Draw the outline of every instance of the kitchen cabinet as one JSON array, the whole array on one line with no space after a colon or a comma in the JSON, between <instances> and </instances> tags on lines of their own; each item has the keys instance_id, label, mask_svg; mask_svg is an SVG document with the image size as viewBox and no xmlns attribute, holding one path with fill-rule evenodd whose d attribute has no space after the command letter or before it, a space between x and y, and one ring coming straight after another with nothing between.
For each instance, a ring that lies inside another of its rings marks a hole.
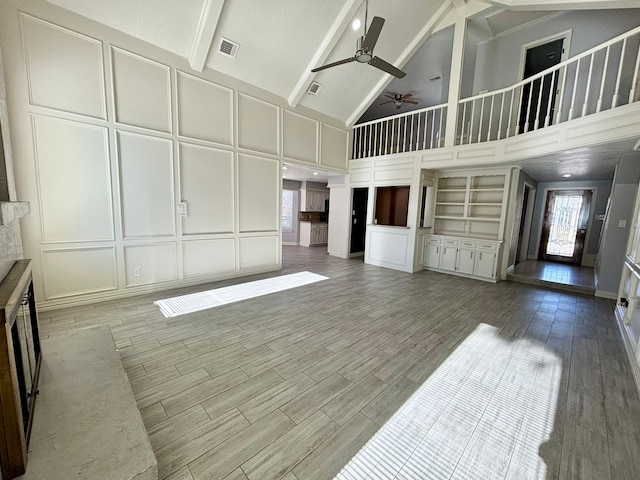
<instances>
[{"instance_id":1,"label":"kitchen cabinet","mask_svg":"<svg viewBox=\"0 0 640 480\"><path fill-rule=\"evenodd\" d=\"M328 242L328 224L322 223L300 222L300 245L308 247L313 246L326 245Z\"/></svg>"},{"instance_id":2,"label":"kitchen cabinet","mask_svg":"<svg viewBox=\"0 0 640 480\"><path fill-rule=\"evenodd\" d=\"M303 190L301 197L301 203L300 210L306 212L325 212L325 200L329 200L329 193L320 191L308 190Z\"/></svg>"}]
</instances>

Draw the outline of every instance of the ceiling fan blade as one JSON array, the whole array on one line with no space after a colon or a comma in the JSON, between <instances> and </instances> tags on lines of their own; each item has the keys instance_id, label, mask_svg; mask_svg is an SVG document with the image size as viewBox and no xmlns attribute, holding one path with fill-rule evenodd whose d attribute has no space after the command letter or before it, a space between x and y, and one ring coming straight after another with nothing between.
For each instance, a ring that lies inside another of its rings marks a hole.
<instances>
[{"instance_id":1,"label":"ceiling fan blade","mask_svg":"<svg viewBox=\"0 0 640 480\"><path fill-rule=\"evenodd\" d=\"M383 60L378 57L374 56L368 63L373 66L386 72L393 75L398 78L403 78L406 74L394 66Z\"/></svg>"},{"instance_id":2,"label":"ceiling fan blade","mask_svg":"<svg viewBox=\"0 0 640 480\"><path fill-rule=\"evenodd\" d=\"M390 101L388 101L380 103L379 105L389 104L390 103L394 103L394 101L392 100Z\"/></svg>"},{"instance_id":3,"label":"ceiling fan blade","mask_svg":"<svg viewBox=\"0 0 640 480\"><path fill-rule=\"evenodd\" d=\"M401 99L404 100L413 96L412 95L411 93L407 93L407 94L402 95Z\"/></svg>"},{"instance_id":4,"label":"ceiling fan blade","mask_svg":"<svg viewBox=\"0 0 640 480\"><path fill-rule=\"evenodd\" d=\"M385 94L384 96L388 98L390 98L394 100L395 100L395 97L393 95Z\"/></svg>"},{"instance_id":5,"label":"ceiling fan blade","mask_svg":"<svg viewBox=\"0 0 640 480\"><path fill-rule=\"evenodd\" d=\"M419 104L419 102L418 101L408 100L404 100L401 102L415 105Z\"/></svg>"},{"instance_id":6,"label":"ceiling fan blade","mask_svg":"<svg viewBox=\"0 0 640 480\"><path fill-rule=\"evenodd\" d=\"M377 16L373 18L366 35L362 44L362 49L372 52L376 44L382 28L386 19Z\"/></svg>"},{"instance_id":7,"label":"ceiling fan blade","mask_svg":"<svg viewBox=\"0 0 640 480\"><path fill-rule=\"evenodd\" d=\"M335 62L321 66L311 70L311 72L316 72L336 66L352 62L356 60L355 57L350 57L346 59L345 59Z\"/></svg>"}]
</instances>

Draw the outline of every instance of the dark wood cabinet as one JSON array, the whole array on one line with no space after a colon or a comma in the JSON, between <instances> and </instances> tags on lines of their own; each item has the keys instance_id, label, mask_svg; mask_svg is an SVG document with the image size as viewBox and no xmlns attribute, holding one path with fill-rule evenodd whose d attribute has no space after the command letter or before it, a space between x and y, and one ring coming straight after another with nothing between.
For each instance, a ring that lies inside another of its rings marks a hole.
<instances>
[{"instance_id":1,"label":"dark wood cabinet","mask_svg":"<svg viewBox=\"0 0 640 480\"><path fill-rule=\"evenodd\" d=\"M18 260L0 285L0 459L2 478L7 480L25 473L27 458L27 449L38 390L38 382L41 359L41 355L36 306L33 290L32 274L29 260Z\"/></svg>"}]
</instances>

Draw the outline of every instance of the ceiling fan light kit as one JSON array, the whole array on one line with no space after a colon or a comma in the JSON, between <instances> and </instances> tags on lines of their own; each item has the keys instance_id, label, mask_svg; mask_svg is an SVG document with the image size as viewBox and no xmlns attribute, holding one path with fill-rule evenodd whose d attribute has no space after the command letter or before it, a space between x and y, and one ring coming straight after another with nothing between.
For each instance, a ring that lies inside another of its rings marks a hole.
<instances>
[{"instance_id":1,"label":"ceiling fan light kit","mask_svg":"<svg viewBox=\"0 0 640 480\"><path fill-rule=\"evenodd\" d=\"M310 71L315 73L319 71L355 61L359 63L364 63L375 67L398 78L403 78L406 74L402 71L384 60L373 55L373 51L378 39L385 21L383 17L374 17L368 30L366 19L368 11L368 1L365 11L365 19L364 26L365 30L364 35L358 38L356 48L356 52L354 56L315 68Z\"/></svg>"}]
</instances>

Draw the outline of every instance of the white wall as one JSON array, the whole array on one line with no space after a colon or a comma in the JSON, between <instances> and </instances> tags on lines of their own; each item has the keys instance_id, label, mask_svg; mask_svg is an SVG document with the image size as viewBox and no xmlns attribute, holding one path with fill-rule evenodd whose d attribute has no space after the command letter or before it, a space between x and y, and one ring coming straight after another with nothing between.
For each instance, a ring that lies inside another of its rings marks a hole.
<instances>
[{"instance_id":1,"label":"white wall","mask_svg":"<svg viewBox=\"0 0 640 480\"><path fill-rule=\"evenodd\" d=\"M281 265L281 235L280 216L282 160L317 165L336 172L347 172L347 132L330 120L300 106L295 112L286 107L286 101L211 71L198 75L191 71L186 60L41 1L3 2L0 13L0 39L4 51L10 116L16 163L18 199L31 201L33 214L24 221L25 256L33 258L37 298L45 308L133 294L150 290L279 269ZM177 202L187 203L187 216L178 215Z\"/></svg>"},{"instance_id":2,"label":"white wall","mask_svg":"<svg viewBox=\"0 0 640 480\"><path fill-rule=\"evenodd\" d=\"M621 160L616 169L615 177L611 193L609 209L603 230L602 238L596 266L596 295L612 298L616 298L622 271L629 235L633 222L633 212L637 190L637 185L640 178L640 168L638 168L638 162L640 155L636 155ZM618 224L621 220L626 221L626 225L622 227Z\"/></svg>"},{"instance_id":3,"label":"white wall","mask_svg":"<svg viewBox=\"0 0 640 480\"><path fill-rule=\"evenodd\" d=\"M571 11L534 23L529 26L478 45L474 79L473 94L486 90L490 91L512 85L518 82L522 45L571 29L571 42L569 56L574 56L618 35L637 27L640 23L640 9L625 9L623 10L599 10Z\"/></svg>"}]
</instances>

